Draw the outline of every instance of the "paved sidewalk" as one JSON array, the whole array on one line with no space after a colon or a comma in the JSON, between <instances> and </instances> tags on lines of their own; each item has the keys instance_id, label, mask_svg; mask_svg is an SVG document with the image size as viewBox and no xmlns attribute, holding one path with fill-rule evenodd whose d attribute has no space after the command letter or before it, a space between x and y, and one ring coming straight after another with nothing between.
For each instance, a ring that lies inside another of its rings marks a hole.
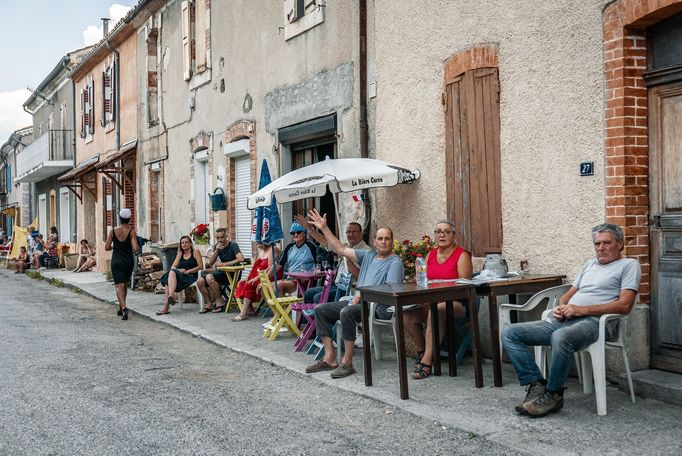
<instances>
[{"instance_id":1,"label":"paved sidewalk","mask_svg":"<svg viewBox=\"0 0 682 456\"><path fill-rule=\"evenodd\" d=\"M517 415L512 408L524 396L524 391L516 382L512 369L506 364L503 370L504 388L492 388L492 370L489 363L484 364L485 388L475 389L471 361L468 357L458 370L459 376L455 378L445 376L410 382L410 400L404 401L399 398L398 376L394 358L389 351L384 360L373 363L374 387L365 387L363 378L361 354L356 350L355 363L358 374L342 380L332 380L326 372L311 376L326 384L378 400L449 427L454 427L529 454L682 454L682 439L679 434L682 423L682 408L676 406L638 397L636 405L631 403L628 395L613 387L607 387L608 416L597 417L594 397L583 394L580 385L572 378L565 394L565 408L560 412L541 419L531 419ZM187 304L182 311L177 304L170 315L156 316L154 312L162 306L162 295L130 291L128 297L128 307L136 314L169 325L223 347L252 356L305 375L305 366L311 363L311 357L293 351L293 337L285 334L272 343L263 339L260 326L264 319L255 318L242 322L232 322L229 314L199 314L197 304ZM93 272L76 274L62 270L42 270L44 278L61 280L65 285L81 289L84 293L107 303L116 304L114 288L101 273ZM26 280L29 287L30 279L2 270L0 280Z\"/></svg>"}]
</instances>

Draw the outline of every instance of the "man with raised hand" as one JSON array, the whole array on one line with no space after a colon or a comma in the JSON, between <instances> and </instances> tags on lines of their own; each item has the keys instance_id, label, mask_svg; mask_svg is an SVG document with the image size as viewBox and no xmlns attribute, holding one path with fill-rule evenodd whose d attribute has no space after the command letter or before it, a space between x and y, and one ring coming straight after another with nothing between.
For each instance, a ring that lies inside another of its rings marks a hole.
<instances>
[{"instance_id":1,"label":"man with raised hand","mask_svg":"<svg viewBox=\"0 0 682 456\"><path fill-rule=\"evenodd\" d=\"M355 373L352 363L352 358L356 335L356 326L361 320L362 306L358 305L361 296L357 293L350 302L346 300L321 304L315 308L315 318L317 334L321 339L325 350L324 358L306 368L306 372L311 373L330 370L332 378L343 378ZM378 228L373 242L375 250L363 250L346 247L330 230L327 225L326 216L321 216L317 210L313 209L309 211L309 220L325 237L330 247L341 256L360 265L357 287L377 285L388 283L402 283L404 274L403 264L399 257L393 253L393 231L387 227ZM344 342L345 352L340 364L337 361L333 347L332 330L337 320L341 321L341 334ZM387 306L379 304L375 307L376 316L381 319L390 319L392 315ZM362 330L368 331L369 327Z\"/></svg>"}]
</instances>

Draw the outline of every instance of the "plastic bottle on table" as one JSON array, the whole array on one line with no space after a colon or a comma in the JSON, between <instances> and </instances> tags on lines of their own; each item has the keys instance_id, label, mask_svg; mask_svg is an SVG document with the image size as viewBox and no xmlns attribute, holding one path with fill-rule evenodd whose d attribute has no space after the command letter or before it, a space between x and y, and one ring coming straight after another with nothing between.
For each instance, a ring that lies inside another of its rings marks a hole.
<instances>
[{"instance_id":1,"label":"plastic bottle on table","mask_svg":"<svg viewBox=\"0 0 682 456\"><path fill-rule=\"evenodd\" d=\"M428 282L427 279L426 268L426 264L425 260L421 254L418 254L415 260L415 265L416 279L418 286L427 286Z\"/></svg>"}]
</instances>

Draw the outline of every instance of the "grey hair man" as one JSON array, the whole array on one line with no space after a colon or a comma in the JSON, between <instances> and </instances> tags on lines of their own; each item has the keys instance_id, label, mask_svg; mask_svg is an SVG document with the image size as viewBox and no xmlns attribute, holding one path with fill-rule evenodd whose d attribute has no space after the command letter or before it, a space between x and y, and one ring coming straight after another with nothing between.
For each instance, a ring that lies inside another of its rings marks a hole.
<instances>
[{"instance_id":1,"label":"grey hair man","mask_svg":"<svg viewBox=\"0 0 682 456\"><path fill-rule=\"evenodd\" d=\"M521 385L527 385L527 393L524 401L514 408L518 413L536 417L560 410L563 406L563 392L574 353L588 346L597 340L599 332L599 316L609 313L628 314L633 307L641 278L641 266L636 259L620 257L625 243L621 226L610 224L601 224L593 228L592 234L596 258L587 261L573 283L572 287L560 298L560 302L547 320L513 324L505 328L502 336L503 342ZM547 379L544 378L529 351L528 346L545 345L551 346L551 363ZM613 331L612 327L607 329L610 335Z\"/></svg>"}]
</instances>

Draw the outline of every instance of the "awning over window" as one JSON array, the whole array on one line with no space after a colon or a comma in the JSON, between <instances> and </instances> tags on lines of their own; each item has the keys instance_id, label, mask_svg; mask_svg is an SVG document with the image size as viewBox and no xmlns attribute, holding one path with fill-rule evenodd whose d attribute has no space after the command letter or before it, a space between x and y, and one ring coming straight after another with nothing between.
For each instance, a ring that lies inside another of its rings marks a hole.
<instances>
[{"instance_id":1,"label":"awning over window","mask_svg":"<svg viewBox=\"0 0 682 456\"><path fill-rule=\"evenodd\" d=\"M59 177L58 180L66 187L75 194L82 204L82 189L84 188L90 192L95 199L97 198L97 193L96 174L92 174L91 172L96 170L96 166L100 159L100 154L96 154L82 161L72 170Z\"/></svg>"},{"instance_id":2,"label":"awning over window","mask_svg":"<svg viewBox=\"0 0 682 456\"><path fill-rule=\"evenodd\" d=\"M123 166L116 166L117 163L135 154L136 150L137 140L133 140L123 145L120 150L113 153L104 158L96 167L97 171L109 177L113 183L117 185L121 191L124 191L123 185L120 179L121 177L134 187L134 184L126 174Z\"/></svg>"},{"instance_id":3,"label":"awning over window","mask_svg":"<svg viewBox=\"0 0 682 456\"><path fill-rule=\"evenodd\" d=\"M76 180L81 177L88 172L93 171L99 161L100 157L99 153L95 155L86 159L82 161L73 169L58 178L59 182L67 182Z\"/></svg>"},{"instance_id":4,"label":"awning over window","mask_svg":"<svg viewBox=\"0 0 682 456\"><path fill-rule=\"evenodd\" d=\"M107 169L117 162L126 158L131 154L136 153L137 140L133 140L129 142L122 145L120 150L110 154L102 159L96 167L99 170Z\"/></svg>"}]
</instances>

